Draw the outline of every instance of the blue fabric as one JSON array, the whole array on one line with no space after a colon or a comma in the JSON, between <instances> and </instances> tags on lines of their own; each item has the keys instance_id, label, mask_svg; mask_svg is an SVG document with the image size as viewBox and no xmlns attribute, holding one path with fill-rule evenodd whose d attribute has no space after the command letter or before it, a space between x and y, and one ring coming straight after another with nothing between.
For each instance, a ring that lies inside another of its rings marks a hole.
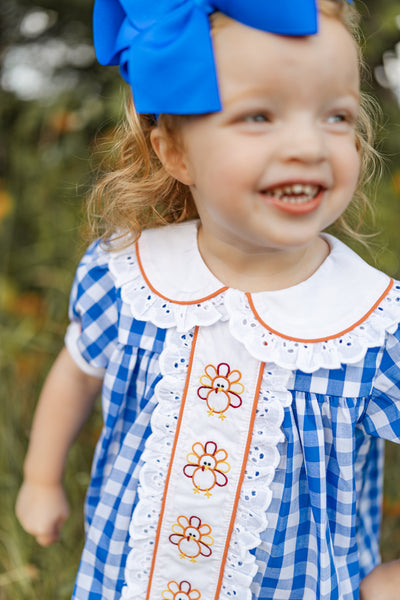
<instances>
[{"instance_id":1,"label":"blue fabric","mask_svg":"<svg viewBox=\"0 0 400 600\"><path fill-rule=\"evenodd\" d=\"M359 363L331 371L322 369L312 374L295 372L290 387L294 401L285 410L283 429L286 440L279 445L281 459L272 486L273 497L268 512L268 527L262 536L262 543L254 552L258 569L253 585L253 600L339 600L338 583L346 582L347 590L340 600L357 600L359 578L365 576L379 561L379 529L381 516L383 439L400 442L400 330L388 336L384 348L371 348ZM120 600L128 545L128 527L137 499L138 480L144 443L150 434L150 419L155 407L154 388L160 378L159 357L164 345L166 331L149 323L137 321L125 310L108 269L108 255L94 245L87 253L78 269L71 295L71 320L81 322L82 330L78 343L80 354L92 366L106 368L103 389L104 427L95 452L91 481L86 502L86 541L73 595L73 600Z\"/></svg>"},{"instance_id":2,"label":"blue fabric","mask_svg":"<svg viewBox=\"0 0 400 600\"><path fill-rule=\"evenodd\" d=\"M123 77L131 85L136 109L140 113L197 114L220 111L221 107L210 31L209 14L217 10L246 25L273 33L289 35L308 35L317 33L317 9L315 0L281 0L277 1L235 0L96 0L93 17L94 44L99 63L107 65L119 65Z\"/></svg>"}]
</instances>

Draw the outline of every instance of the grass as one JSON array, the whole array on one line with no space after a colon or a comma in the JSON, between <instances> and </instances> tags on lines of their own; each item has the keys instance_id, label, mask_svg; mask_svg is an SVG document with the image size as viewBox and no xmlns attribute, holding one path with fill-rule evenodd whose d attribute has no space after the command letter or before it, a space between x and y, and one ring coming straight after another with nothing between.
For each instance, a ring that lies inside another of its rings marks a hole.
<instances>
[{"instance_id":1,"label":"grass","mask_svg":"<svg viewBox=\"0 0 400 600\"><path fill-rule=\"evenodd\" d=\"M72 514L65 527L61 540L52 548L41 548L19 525L14 514L14 503L21 481L21 468L27 445L31 418L42 379L58 349L59 343L58 334L50 349L21 354L1 371L2 390L7 390L7 397L2 393L0 424L1 447L0 452L0 502L1 508L0 531L0 600L63 600L70 598L84 540L82 507L85 491L89 482L89 472L92 452L99 431L100 417L98 410L93 416L71 452L68 463L66 482ZM50 341L42 330L38 335ZM7 343L7 337L1 339Z\"/></svg>"}]
</instances>

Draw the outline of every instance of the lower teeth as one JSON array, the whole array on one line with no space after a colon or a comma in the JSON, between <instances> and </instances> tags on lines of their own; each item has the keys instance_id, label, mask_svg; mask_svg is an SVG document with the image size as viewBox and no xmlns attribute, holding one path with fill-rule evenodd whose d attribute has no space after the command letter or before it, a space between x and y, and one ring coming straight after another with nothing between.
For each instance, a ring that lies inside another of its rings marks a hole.
<instances>
[{"instance_id":1,"label":"lower teeth","mask_svg":"<svg viewBox=\"0 0 400 600\"><path fill-rule=\"evenodd\" d=\"M278 192L269 191L263 192L266 194L271 196L275 198L279 201L286 203L295 204L303 204L314 200L317 196L320 190L316 190L311 193L306 194L304 193L292 194L288 195L284 194L283 190Z\"/></svg>"},{"instance_id":2,"label":"lower teeth","mask_svg":"<svg viewBox=\"0 0 400 600\"><path fill-rule=\"evenodd\" d=\"M284 196L280 198L279 199L284 202L288 202L294 204L300 204L305 203L310 201L314 198L313 197L307 196Z\"/></svg>"}]
</instances>

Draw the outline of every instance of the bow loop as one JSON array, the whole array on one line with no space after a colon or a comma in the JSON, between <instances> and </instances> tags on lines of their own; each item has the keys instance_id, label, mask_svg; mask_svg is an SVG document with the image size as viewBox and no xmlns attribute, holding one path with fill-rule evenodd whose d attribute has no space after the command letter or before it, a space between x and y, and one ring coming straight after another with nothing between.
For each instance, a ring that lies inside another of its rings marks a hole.
<instances>
[{"instance_id":1,"label":"bow loop","mask_svg":"<svg viewBox=\"0 0 400 600\"><path fill-rule=\"evenodd\" d=\"M208 16L200 7L192 2L185 2L134 39L129 51L128 65L129 81L132 87L135 105L138 112L148 112L176 114L194 114L206 112L213 112L221 110Z\"/></svg>"},{"instance_id":2,"label":"bow loop","mask_svg":"<svg viewBox=\"0 0 400 600\"><path fill-rule=\"evenodd\" d=\"M201 114L221 110L221 106L211 34L209 16L213 11L220 11L235 20L252 27L277 34L298 36L315 34L317 30L317 0L95 0L93 20L94 42L97 57L100 63L106 65L119 65L123 77L131 86L137 113Z\"/></svg>"},{"instance_id":3,"label":"bow loop","mask_svg":"<svg viewBox=\"0 0 400 600\"><path fill-rule=\"evenodd\" d=\"M172 11L174 6L182 5L182 0L157 0L157 2L150 2L146 0L95 0L93 16L93 28L94 42L97 58L101 64L110 65L117 65L122 51L128 49L136 35L148 29L161 20Z\"/></svg>"},{"instance_id":4,"label":"bow loop","mask_svg":"<svg viewBox=\"0 0 400 600\"><path fill-rule=\"evenodd\" d=\"M119 64L122 75L132 88L136 110L140 113L194 114L221 110L208 16L214 9L211 5L191 0L102 0L96 0L94 12L94 40L97 57L101 64L114 65Z\"/></svg>"}]
</instances>

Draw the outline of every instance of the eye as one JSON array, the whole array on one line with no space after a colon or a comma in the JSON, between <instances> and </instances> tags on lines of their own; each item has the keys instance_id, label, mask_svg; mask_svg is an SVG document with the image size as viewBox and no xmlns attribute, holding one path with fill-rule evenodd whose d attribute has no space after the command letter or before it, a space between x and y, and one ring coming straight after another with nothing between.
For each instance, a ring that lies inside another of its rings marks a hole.
<instances>
[{"instance_id":1,"label":"eye","mask_svg":"<svg viewBox=\"0 0 400 600\"><path fill-rule=\"evenodd\" d=\"M356 115L352 113L348 112L336 112L338 113L333 113L327 116L326 121L327 125L342 125L351 127L355 125L356 119Z\"/></svg>"},{"instance_id":2,"label":"eye","mask_svg":"<svg viewBox=\"0 0 400 600\"><path fill-rule=\"evenodd\" d=\"M257 113L248 114L243 117L243 120L247 123L266 123L271 121L270 117L265 113L261 112L257 112Z\"/></svg>"},{"instance_id":3,"label":"eye","mask_svg":"<svg viewBox=\"0 0 400 600\"><path fill-rule=\"evenodd\" d=\"M340 114L335 114L328 116L327 121L329 123L342 123L347 121L348 119L346 115L342 114L338 113Z\"/></svg>"}]
</instances>

